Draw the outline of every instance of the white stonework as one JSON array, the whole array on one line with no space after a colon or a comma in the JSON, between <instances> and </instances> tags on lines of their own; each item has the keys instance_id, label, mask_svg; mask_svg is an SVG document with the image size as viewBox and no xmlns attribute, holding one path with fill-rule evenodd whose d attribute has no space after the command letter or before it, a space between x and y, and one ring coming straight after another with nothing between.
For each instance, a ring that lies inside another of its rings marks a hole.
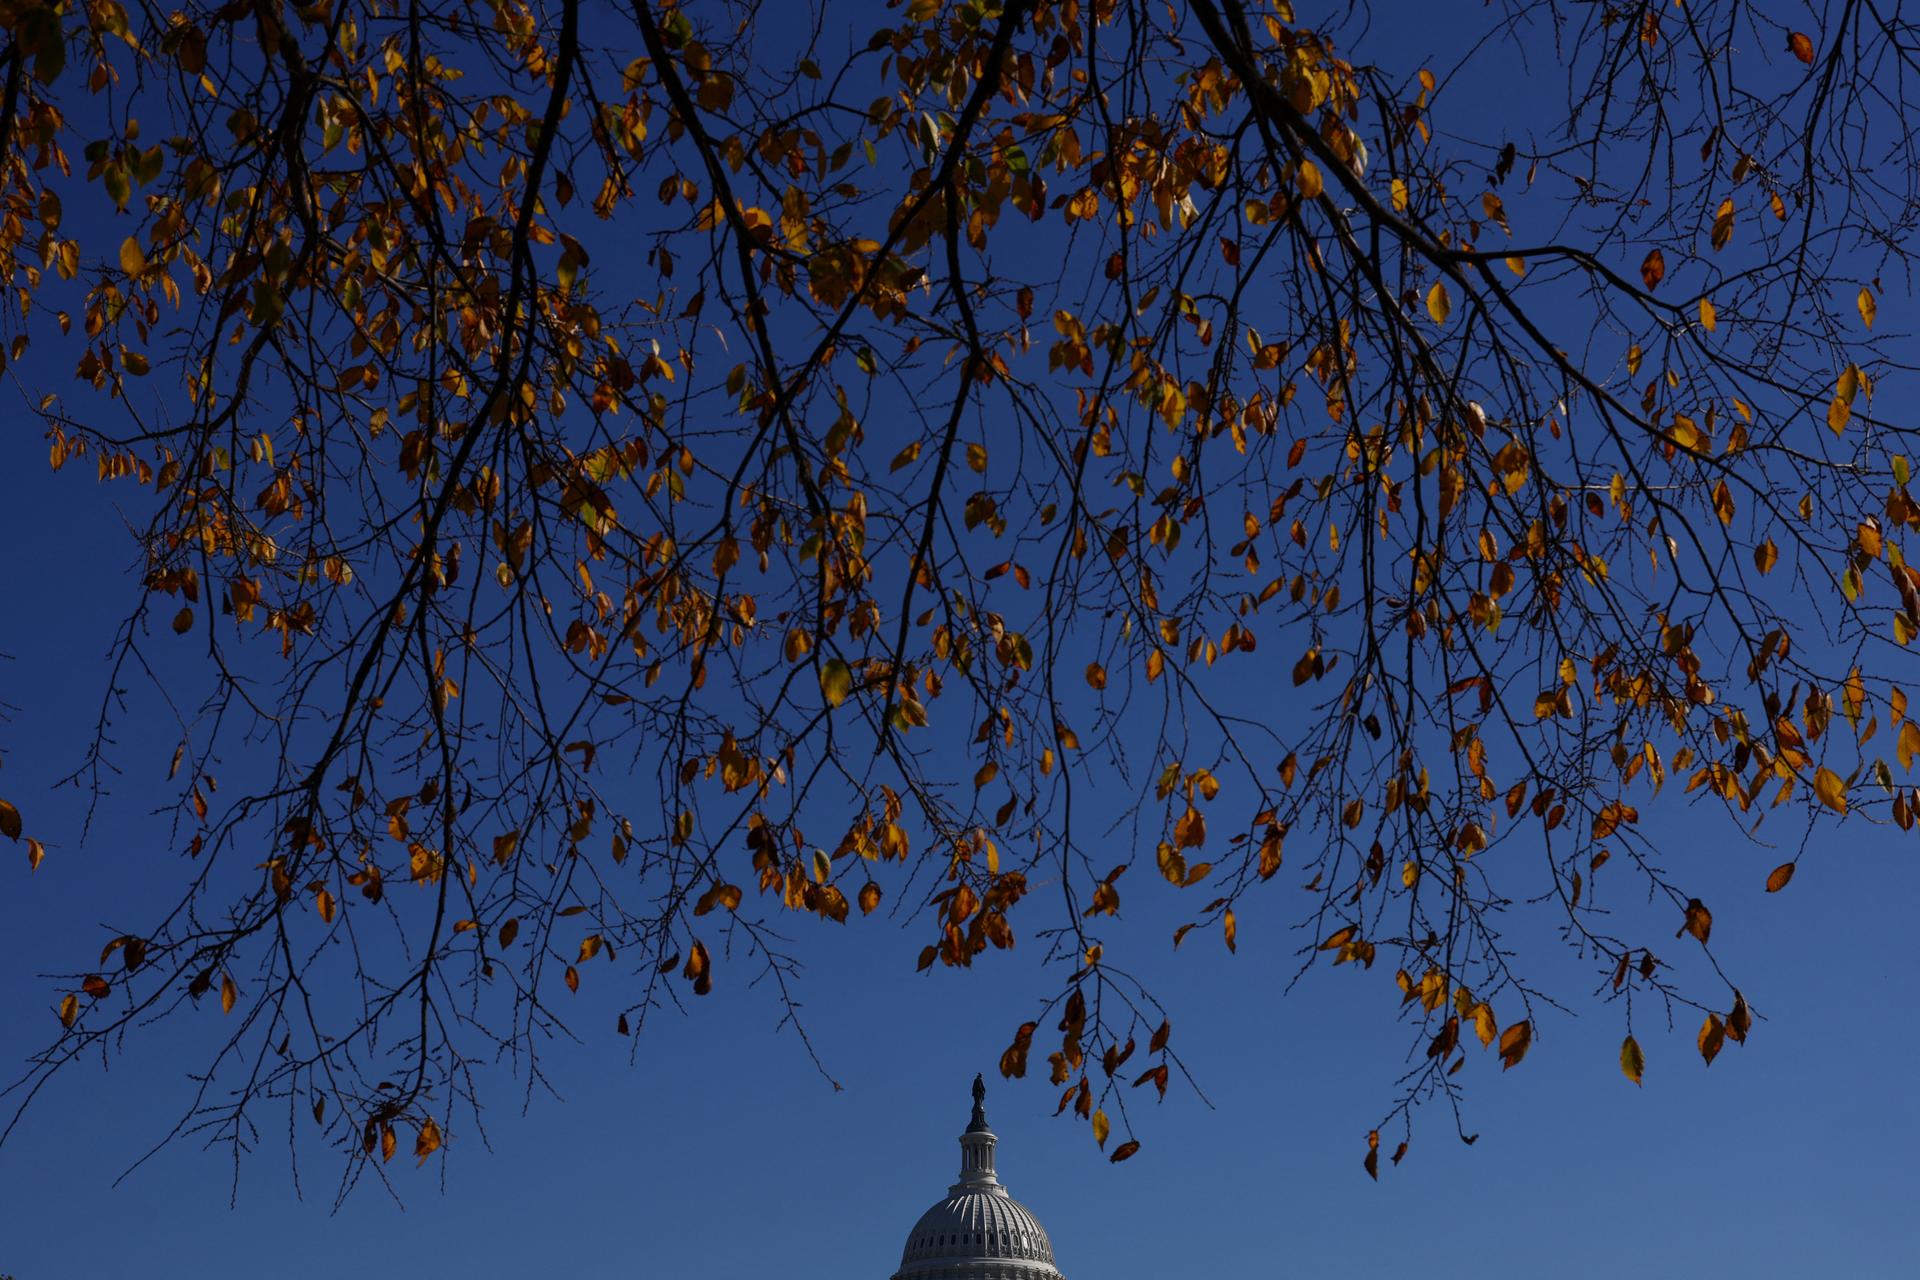
<instances>
[{"instance_id":1,"label":"white stonework","mask_svg":"<svg viewBox=\"0 0 1920 1280\"><path fill-rule=\"evenodd\" d=\"M910 1232L894 1280L1065 1280L1056 1268L1048 1235L1029 1210L1010 1196L995 1174L995 1138L984 1117L984 1082L976 1076L972 1120L960 1139L962 1162L959 1181L949 1188L946 1197L929 1208Z\"/></svg>"}]
</instances>

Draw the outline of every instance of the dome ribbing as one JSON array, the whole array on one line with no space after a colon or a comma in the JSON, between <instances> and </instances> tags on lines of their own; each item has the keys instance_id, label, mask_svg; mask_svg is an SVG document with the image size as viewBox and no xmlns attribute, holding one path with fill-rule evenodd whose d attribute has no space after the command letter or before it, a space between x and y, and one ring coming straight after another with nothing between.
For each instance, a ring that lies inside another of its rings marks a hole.
<instances>
[{"instance_id":1,"label":"dome ribbing","mask_svg":"<svg viewBox=\"0 0 1920 1280\"><path fill-rule=\"evenodd\" d=\"M1010 1196L996 1176L994 1158L997 1138L987 1125L984 1113L984 1081L976 1076L972 1119L960 1140L963 1155L960 1176L945 1198L927 1209L909 1233L894 1280L1064 1280L1055 1267L1049 1236L1031 1212Z\"/></svg>"}]
</instances>

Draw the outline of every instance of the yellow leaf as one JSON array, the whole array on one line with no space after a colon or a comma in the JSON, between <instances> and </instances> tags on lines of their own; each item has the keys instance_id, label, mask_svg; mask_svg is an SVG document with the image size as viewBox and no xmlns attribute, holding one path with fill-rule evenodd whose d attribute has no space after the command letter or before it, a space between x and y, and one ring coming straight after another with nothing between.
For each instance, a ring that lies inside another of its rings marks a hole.
<instances>
[{"instance_id":1,"label":"yellow leaf","mask_svg":"<svg viewBox=\"0 0 1920 1280\"><path fill-rule=\"evenodd\" d=\"M64 998L61 1004L59 1014L63 1027L70 1029L77 1017L78 1005L77 996L70 992Z\"/></svg>"},{"instance_id":2,"label":"yellow leaf","mask_svg":"<svg viewBox=\"0 0 1920 1280\"><path fill-rule=\"evenodd\" d=\"M1836 396L1830 403L1827 414L1827 425L1836 435L1843 432L1850 418L1851 408L1847 399Z\"/></svg>"},{"instance_id":3,"label":"yellow leaf","mask_svg":"<svg viewBox=\"0 0 1920 1280\"><path fill-rule=\"evenodd\" d=\"M1864 324L1868 329L1872 329L1877 313L1877 304L1870 290L1862 286L1857 298L1857 307Z\"/></svg>"},{"instance_id":4,"label":"yellow leaf","mask_svg":"<svg viewBox=\"0 0 1920 1280\"><path fill-rule=\"evenodd\" d=\"M1472 1013L1475 1032L1483 1047L1490 1045L1497 1035L1497 1025L1489 1005L1483 1002L1474 1006Z\"/></svg>"},{"instance_id":5,"label":"yellow leaf","mask_svg":"<svg viewBox=\"0 0 1920 1280\"><path fill-rule=\"evenodd\" d=\"M1717 311L1708 298L1702 297L1699 303L1699 315L1700 321L1704 328L1710 332L1717 330Z\"/></svg>"},{"instance_id":6,"label":"yellow leaf","mask_svg":"<svg viewBox=\"0 0 1920 1280\"><path fill-rule=\"evenodd\" d=\"M1391 197L1393 209L1397 212L1405 212L1409 205L1409 188L1404 179L1394 178L1391 183Z\"/></svg>"},{"instance_id":7,"label":"yellow leaf","mask_svg":"<svg viewBox=\"0 0 1920 1280\"><path fill-rule=\"evenodd\" d=\"M1324 188L1323 178L1320 172L1311 160L1302 160L1299 165L1298 180L1300 194L1303 199L1311 200L1320 196Z\"/></svg>"},{"instance_id":8,"label":"yellow leaf","mask_svg":"<svg viewBox=\"0 0 1920 1280\"><path fill-rule=\"evenodd\" d=\"M820 684L828 706L837 707L843 704L852 691L852 672L845 662L837 658L828 660L822 667L820 673Z\"/></svg>"},{"instance_id":9,"label":"yellow leaf","mask_svg":"<svg viewBox=\"0 0 1920 1280\"><path fill-rule=\"evenodd\" d=\"M1098 1145L1103 1148L1110 1132L1110 1121L1103 1110L1096 1110L1092 1117L1092 1129Z\"/></svg>"},{"instance_id":10,"label":"yellow leaf","mask_svg":"<svg viewBox=\"0 0 1920 1280\"><path fill-rule=\"evenodd\" d=\"M1444 324L1450 314L1451 304L1450 296L1443 283L1436 281L1426 295L1426 305L1430 316L1436 324Z\"/></svg>"},{"instance_id":11,"label":"yellow leaf","mask_svg":"<svg viewBox=\"0 0 1920 1280\"><path fill-rule=\"evenodd\" d=\"M230 976L223 974L222 979L220 996L223 1013L231 1013L237 999L237 988Z\"/></svg>"},{"instance_id":12,"label":"yellow leaf","mask_svg":"<svg viewBox=\"0 0 1920 1280\"><path fill-rule=\"evenodd\" d=\"M1620 1065L1626 1077L1637 1085L1641 1085L1645 1064L1643 1052L1634 1037L1630 1033L1623 1042L1620 1053Z\"/></svg>"},{"instance_id":13,"label":"yellow leaf","mask_svg":"<svg viewBox=\"0 0 1920 1280\"><path fill-rule=\"evenodd\" d=\"M127 237L119 248L119 263L123 271L129 275L139 275L146 267L146 258L140 246L133 237Z\"/></svg>"},{"instance_id":14,"label":"yellow leaf","mask_svg":"<svg viewBox=\"0 0 1920 1280\"><path fill-rule=\"evenodd\" d=\"M1844 814L1849 810L1845 783L1836 773L1821 765L1816 771L1814 782L1814 791L1819 800L1830 808Z\"/></svg>"}]
</instances>

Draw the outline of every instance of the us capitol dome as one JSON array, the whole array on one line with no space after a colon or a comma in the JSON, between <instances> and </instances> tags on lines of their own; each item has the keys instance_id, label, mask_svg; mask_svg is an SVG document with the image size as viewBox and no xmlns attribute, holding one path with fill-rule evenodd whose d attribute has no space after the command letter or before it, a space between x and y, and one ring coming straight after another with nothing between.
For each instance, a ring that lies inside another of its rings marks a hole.
<instances>
[{"instance_id":1,"label":"us capitol dome","mask_svg":"<svg viewBox=\"0 0 1920 1280\"><path fill-rule=\"evenodd\" d=\"M1029 1210L1010 1195L995 1174L996 1135L989 1129L984 1112L985 1082L976 1075L971 1121L960 1139L962 1158L959 1179L941 1200L925 1211L908 1235L894 1280L1065 1280L1056 1267L1048 1234Z\"/></svg>"}]
</instances>

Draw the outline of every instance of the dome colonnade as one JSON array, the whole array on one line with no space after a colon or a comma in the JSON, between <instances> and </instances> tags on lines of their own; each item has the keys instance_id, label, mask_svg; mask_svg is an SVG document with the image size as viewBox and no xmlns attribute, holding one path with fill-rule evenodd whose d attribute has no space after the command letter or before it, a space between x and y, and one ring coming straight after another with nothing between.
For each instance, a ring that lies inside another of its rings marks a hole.
<instances>
[{"instance_id":1,"label":"dome colonnade","mask_svg":"<svg viewBox=\"0 0 1920 1280\"><path fill-rule=\"evenodd\" d=\"M929 1208L910 1231L894 1280L1065 1280L1056 1267L1049 1237L1034 1215L1000 1184L995 1170L996 1135L989 1129L984 1113L985 1082L977 1075L973 1088L974 1105L971 1120L960 1140L962 1156L959 1180L949 1188L946 1197Z\"/></svg>"}]
</instances>

